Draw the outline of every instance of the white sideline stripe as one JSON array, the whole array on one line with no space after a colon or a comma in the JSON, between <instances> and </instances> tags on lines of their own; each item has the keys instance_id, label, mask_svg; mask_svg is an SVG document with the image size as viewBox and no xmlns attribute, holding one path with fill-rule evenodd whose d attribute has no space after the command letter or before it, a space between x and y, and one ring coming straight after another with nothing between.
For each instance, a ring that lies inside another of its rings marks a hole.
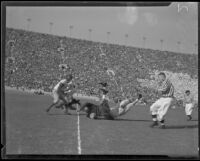
<instances>
[{"instance_id":1,"label":"white sideline stripe","mask_svg":"<svg viewBox=\"0 0 200 161\"><path fill-rule=\"evenodd\" d=\"M81 154L82 149L81 148L81 144L80 131L80 122L79 111L78 113L77 126L77 130L78 144L78 154Z\"/></svg>"}]
</instances>

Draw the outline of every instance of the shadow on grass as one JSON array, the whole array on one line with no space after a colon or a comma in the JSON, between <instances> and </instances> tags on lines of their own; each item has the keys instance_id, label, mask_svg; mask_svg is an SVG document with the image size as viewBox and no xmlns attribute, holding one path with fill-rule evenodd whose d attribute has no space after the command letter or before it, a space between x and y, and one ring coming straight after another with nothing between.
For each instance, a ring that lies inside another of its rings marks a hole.
<instances>
[{"instance_id":1,"label":"shadow on grass","mask_svg":"<svg viewBox=\"0 0 200 161\"><path fill-rule=\"evenodd\" d=\"M189 121L199 121L196 119L192 120Z\"/></svg>"},{"instance_id":2,"label":"shadow on grass","mask_svg":"<svg viewBox=\"0 0 200 161\"><path fill-rule=\"evenodd\" d=\"M117 119L112 121L130 121L143 122L152 122L152 120L142 120L128 119Z\"/></svg>"},{"instance_id":3,"label":"shadow on grass","mask_svg":"<svg viewBox=\"0 0 200 161\"><path fill-rule=\"evenodd\" d=\"M47 113L48 115L55 116L63 115L70 116L77 116L78 114L74 113L76 114L72 114L68 115L70 114L58 113ZM78 115L87 115L83 113L82 113L80 114Z\"/></svg>"},{"instance_id":4,"label":"shadow on grass","mask_svg":"<svg viewBox=\"0 0 200 161\"><path fill-rule=\"evenodd\" d=\"M186 128L190 129L194 128L198 128L198 124L194 125L174 125L166 126L165 129L186 129Z\"/></svg>"}]
</instances>

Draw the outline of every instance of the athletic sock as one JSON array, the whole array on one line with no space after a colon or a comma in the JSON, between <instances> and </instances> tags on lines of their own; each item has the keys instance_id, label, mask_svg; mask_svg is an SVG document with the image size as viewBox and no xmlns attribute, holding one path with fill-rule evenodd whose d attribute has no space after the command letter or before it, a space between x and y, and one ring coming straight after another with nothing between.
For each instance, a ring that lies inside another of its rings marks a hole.
<instances>
[{"instance_id":1,"label":"athletic sock","mask_svg":"<svg viewBox=\"0 0 200 161\"><path fill-rule=\"evenodd\" d=\"M161 125L165 125L164 122L164 120L162 120L160 121Z\"/></svg>"},{"instance_id":2,"label":"athletic sock","mask_svg":"<svg viewBox=\"0 0 200 161\"><path fill-rule=\"evenodd\" d=\"M157 122L157 115L152 115L152 120L155 122Z\"/></svg>"},{"instance_id":3,"label":"athletic sock","mask_svg":"<svg viewBox=\"0 0 200 161\"><path fill-rule=\"evenodd\" d=\"M189 121L190 119L191 121L192 117L191 115L187 115Z\"/></svg>"}]
</instances>

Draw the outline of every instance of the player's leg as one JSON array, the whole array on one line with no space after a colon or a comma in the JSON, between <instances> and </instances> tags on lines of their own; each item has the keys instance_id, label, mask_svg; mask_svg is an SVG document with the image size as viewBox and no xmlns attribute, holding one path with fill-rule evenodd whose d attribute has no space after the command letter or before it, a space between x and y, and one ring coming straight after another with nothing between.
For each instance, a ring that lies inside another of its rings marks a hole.
<instances>
[{"instance_id":1,"label":"player's leg","mask_svg":"<svg viewBox=\"0 0 200 161\"><path fill-rule=\"evenodd\" d=\"M86 117L93 119L96 117L96 113L95 115L96 112L95 105L94 105L90 103L86 103L79 106L81 107L76 111L79 112L84 110L86 113Z\"/></svg>"},{"instance_id":2,"label":"player's leg","mask_svg":"<svg viewBox=\"0 0 200 161\"><path fill-rule=\"evenodd\" d=\"M141 101L142 97L142 94L139 94L137 99L134 100L133 98L123 100L120 104L118 111L119 115L120 116L126 114L129 110L130 112L130 109L134 107L136 104L137 103L140 101Z\"/></svg>"},{"instance_id":3,"label":"player's leg","mask_svg":"<svg viewBox=\"0 0 200 161\"><path fill-rule=\"evenodd\" d=\"M90 118L91 119L96 119L97 117L97 108L98 106L88 103L86 104L81 108L84 109L82 108L87 108L86 114L87 113L86 117Z\"/></svg>"},{"instance_id":4,"label":"player's leg","mask_svg":"<svg viewBox=\"0 0 200 161\"><path fill-rule=\"evenodd\" d=\"M139 100L140 99L136 99L136 100L132 102L132 101L127 99L127 100L122 101L122 104L120 105L123 105L119 107L119 116L121 116L125 114L131 110Z\"/></svg>"},{"instance_id":5,"label":"player's leg","mask_svg":"<svg viewBox=\"0 0 200 161\"><path fill-rule=\"evenodd\" d=\"M57 108L61 108L65 114L66 114L70 115L69 110L68 112L69 108L66 108L66 102L62 101L64 100L59 99L57 103L54 105L56 109Z\"/></svg>"},{"instance_id":6,"label":"player's leg","mask_svg":"<svg viewBox=\"0 0 200 161\"><path fill-rule=\"evenodd\" d=\"M80 108L76 111L78 112L82 111L86 111L88 113L90 109L89 106L90 106L89 103L84 103L86 104L80 105ZM86 109L88 110L85 110Z\"/></svg>"},{"instance_id":7,"label":"player's leg","mask_svg":"<svg viewBox=\"0 0 200 161\"><path fill-rule=\"evenodd\" d=\"M58 108L62 108L64 106L64 102L62 100L58 100L58 101L54 103L46 109L46 112L49 112L53 107Z\"/></svg>"},{"instance_id":8,"label":"player's leg","mask_svg":"<svg viewBox=\"0 0 200 161\"><path fill-rule=\"evenodd\" d=\"M96 119L97 118L95 113L91 113L86 116L91 119Z\"/></svg>"},{"instance_id":9,"label":"player's leg","mask_svg":"<svg viewBox=\"0 0 200 161\"><path fill-rule=\"evenodd\" d=\"M66 103L64 107L67 111L68 109L75 110L78 112L80 112L80 108L77 108L80 106L81 108L81 105L80 100L77 100L73 98L73 95L69 96L66 97L67 103L67 105ZM77 106L74 106L75 105Z\"/></svg>"},{"instance_id":10,"label":"player's leg","mask_svg":"<svg viewBox=\"0 0 200 161\"><path fill-rule=\"evenodd\" d=\"M159 99L154 103L150 106L150 110L152 117L153 122L151 126L151 127L158 126L158 122L157 117L159 107L160 108L162 100L162 98Z\"/></svg>"},{"instance_id":11,"label":"player's leg","mask_svg":"<svg viewBox=\"0 0 200 161\"><path fill-rule=\"evenodd\" d=\"M100 106L88 103L89 104L84 105L84 107L87 107L88 111L87 109L87 114L86 116L91 119L98 119L102 118L103 119L111 120L115 119L109 114L111 113L106 113L103 108L103 111L102 108Z\"/></svg>"},{"instance_id":12,"label":"player's leg","mask_svg":"<svg viewBox=\"0 0 200 161\"><path fill-rule=\"evenodd\" d=\"M46 110L46 112L49 112L51 109L53 107L57 104L55 103L51 104Z\"/></svg>"},{"instance_id":13,"label":"player's leg","mask_svg":"<svg viewBox=\"0 0 200 161\"><path fill-rule=\"evenodd\" d=\"M76 110L78 113L78 109L80 109L77 107L81 106L80 100L74 99L72 94L72 98L69 104L68 105L71 110ZM76 105L76 106L75 107L75 105Z\"/></svg>"},{"instance_id":14,"label":"player's leg","mask_svg":"<svg viewBox=\"0 0 200 161\"><path fill-rule=\"evenodd\" d=\"M64 105L63 106L65 115L66 114L71 115L71 113L69 111L70 106L69 108L70 100L69 96L66 96L62 94L60 94L59 99L63 101Z\"/></svg>"},{"instance_id":15,"label":"player's leg","mask_svg":"<svg viewBox=\"0 0 200 161\"><path fill-rule=\"evenodd\" d=\"M162 101L162 103L159 109L158 108L157 118L161 125L161 128L165 128L165 123L163 122L165 122L164 118L168 110L172 103L173 99L174 98L164 98Z\"/></svg>"},{"instance_id":16,"label":"player's leg","mask_svg":"<svg viewBox=\"0 0 200 161\"><path fill-rule=\"evenodd\" d=\"M188 111L188 104L185 104L185 114L187 117Z\"/></svg>"},{"instance_id":17,"label":"player's leg","mask_svg":"<svg viewBox=\"0 0 200 161\"><path fill-rule=\"evenodd\" d=\"M71 113L69 112L69 108L68 105L67 107L65 103L63 107L63 112L67 115L71 115Z\"/></svg>"},{"instance_id":18,"label":"player's leg","mask_svg":"<svg viewBox=\"0 0 200 161\"><path fill-rule=\"evenodd\" d=\"M59 96L57 92L55 91L52 92L53 96L53 104L50 105L46 110L46 112L48 112L52 109L51 108L56 106L59 100Z\"/></svg>"},{"instance_id":19,"label":"player's leg","mask_svg":"<svg viewBox=\"0 0 200 161\"><path fill-rule=\"evenodd\" d=\"M192 103L188 104L186 104L185 107L185 111L187 118L188 122L189 121L193 118L192 117L191 115L194 107Z\"/></svg>"},{"instance_id":20,"label":"player's leg","mask_svg":"<svg viewBox=\"0 0 200 161\"><path fill-rule=\"evenodd\" d=\"M126 100L121 101L119 106L123 108L127 106L125 105L128 105L130 102L130 100L128 99L124 99Z\"/></svg>"}]
</instances>

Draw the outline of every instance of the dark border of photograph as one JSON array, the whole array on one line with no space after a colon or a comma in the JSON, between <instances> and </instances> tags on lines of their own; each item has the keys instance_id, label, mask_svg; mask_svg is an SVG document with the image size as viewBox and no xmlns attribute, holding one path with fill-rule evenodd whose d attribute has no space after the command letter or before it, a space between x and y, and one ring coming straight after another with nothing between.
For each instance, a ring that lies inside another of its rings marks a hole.
<instances>
[{"instance_id":1,"label":"dark border of photograph","mask_svg":"<svg viewBox=\"0 0 200 161\"><path fill-rule=\"evenodd\" d=\"M1 148L1 157L4 159L71 159L75 160L82 159L94 160L99 159L114 159L118 160L145 159L164 159L162 160L169 159L191 159L198 160L200 155L200 151L198 157L190 156L176 156L154 155L105 155L54 155L48 154L50 155L22 155L24 154L16 155L6 154L6 135L5 128L6 124L5 115L5 92L4 79L5 57L5 52L6 18L6 7L9 6L30 6L34 7L41 6L52 6L50 7L59 6L69 6L67 7L74 6L86 6L84 7L91 6L102 6L106 7L129 6L138 6L153 7L169 6L172 2L142 2L120 1L106 1L108 2L102 1L5 1L1 3L2 12L1 31L2 35L1 40L1 44L2 48L1 49L1 59L2 57L1 66L1 120L1 143L3 148ZM198 18L198 38L199 36L199 16ZM198 14L199 12L199 3L198 5ZM198 127L198 129L198 136L200 132ZM198 111L198 115L200 113L199 109ZM200 144L200 139L199 141L199 146ZM198 49L199 51L199 47L198 45ZM198 119L198 123L200 122Z\"/></svg>"}]
</instances>

